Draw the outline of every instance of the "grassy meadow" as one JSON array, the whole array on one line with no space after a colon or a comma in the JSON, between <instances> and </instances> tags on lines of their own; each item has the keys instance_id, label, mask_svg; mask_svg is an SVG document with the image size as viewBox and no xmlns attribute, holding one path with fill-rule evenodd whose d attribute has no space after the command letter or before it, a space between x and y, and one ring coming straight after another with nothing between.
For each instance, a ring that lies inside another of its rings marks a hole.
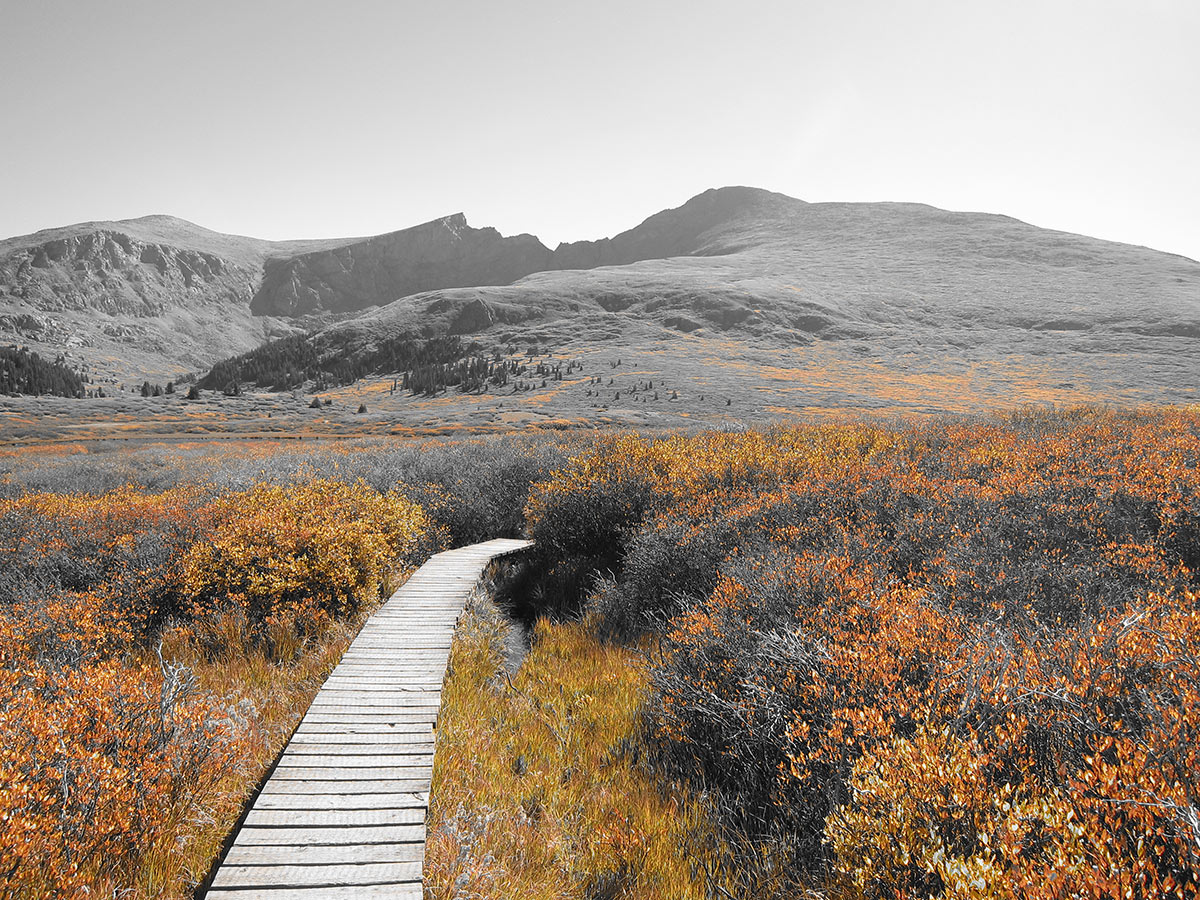
<instances>
[{"instance_id":1,"label":"grassy meadow","mask_svg":"<svg viewBox=\"0 0 1200 900\"><path fill-rule=\"evenodd\" d=\"M10 451L0 465L0 896L190 896L250 793L365 614L436 548L526 532L538 542L534 554L497 572L493 596L474 600L456 640L443 695L425 871L434 898L824 897L829 898L1190 898L1200 883L1200 411L1178 408L1136 411L1083 407L972 418L863 420L719 432L572 432L476 440L149 447L128 454Z\"/></svg>"}]
</instances>

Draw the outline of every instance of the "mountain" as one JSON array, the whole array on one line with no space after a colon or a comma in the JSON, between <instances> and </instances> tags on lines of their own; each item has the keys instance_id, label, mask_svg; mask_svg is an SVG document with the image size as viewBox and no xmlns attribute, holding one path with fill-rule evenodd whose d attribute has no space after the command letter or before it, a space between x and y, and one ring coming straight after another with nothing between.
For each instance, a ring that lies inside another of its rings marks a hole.
<instances>
[{"instance_id":1,"label":"mountain","mask_svg":"<svg viewBox=\"0 0 1200 900\"><path fill-rule=\"evenodd\" d=\"M218 233L170 216L83 223L0 241L0 343L28 345L51 357L61 354L105 383L166 378L207 367L229 353L249 350L265 341L419 291L442 287L505 284L550 265L552 252L529 234L503 238L494 228L471 228L461 213L418 226L375 237L276 242Z\"/></svg>"},{"instance_id":2,"label":"mountain","mask_svg":"<svg viewBox=\"0 0 1200 900\"><path fill-rule=\"evenodd\" d=\"M729 187L705 191L678 208L665 210L649 217L639 225L612 238L561 244L555 249L553 269L586 269L604 266L624 265L643 260L687 256L722 255L737 251L743 239L760 240L765 236L760 232L755 236L755 224L776 221L791 207L808 205L784 195L747 187Z\"/></svg>"},{"instance_id":3,"label":"mountain","mask_svg":"<svg viewBox=\"0 0 1200 900\"><path fill-rule=\"evenodd\" d=\"M0 241L0 295L20 298L45 311L94 309L101 312L146 315L161 311L161 307L200 302L246 301L260 282L262 265L270 258L341 246L346 240L275 242L218 233L170 216L156 215L129 220L84 223Z\"/></svg>"},{"instance_id":4,"label":"mountain","mask_svg":"<svg viewBox=\"0 0 1200 900\"><path fill-rule=\"evenodd\" d=\"M248 303L261 282L263 268L271 258L341 246L346 240L273 242L218 233L174 217L157 215L128 220L88 222L0 241L0 341L30 345L46 354L64 353L108 382L146 377L166 377L206 365L233 350L246 350L294 328L286 323L253 317Z\"/></svg>"},{"instance_id":5,"label":"mountain","mask_svg":"<svg viewBox=\"0 0 1200 900\"><path fill-rule=\"evenodd\" d=\"M1196 402L1200 354L1200 263L1183 257L1033 226L1005 216L944 210L909 203L809 203L769 192L739 187L710 190L611 239L558 246L550 268L507 285L441 289L408 296L323 328L310 339L316 351L364 361L381 342L409 335L462 335L489 348L550 350L557 358L634 360L648 382L682 384L708 407L683 413L684 405L657 414L651 406L630 406L629 386L600 369L606 387L540 399L542 413L557 420L680 424L682 415L733 421L835 407L965 411L1043 402Z\"/></svg>"},{"instance_id":6,"label":"mountain","mask_svg":"<svg viewBox=\"0 0 1200 900\"><path fill-rule=\"evenodd\" d=\"M321 249L287 258L270 260L263 279L249 306L257 314L295 316L323 311L357 311L415 293L439 288L507 284L528 274L550 267L552 254L536 237L526 234L503 238L494 228L472 229L461 212L429 223L329 249Z\"/></svg>"},{"instance_id":7,"label":"mountain","mask_svg":"<svg viewBox=\"0 0 1200 900\"><path fill-rule=\"evenodd\" d=\"M953 394L958 408L1049 399L1192 400L1200 364L1200 263L1153 250L1043 229L1004 216L943 210L909 203L810 203L756 188L730 187L706 191L611 238L561 244L552 251L531 235L502 236L492 228L472 228L461 214L375 237L281 242L219 234L170 217L87 223L0 242L0 342L26 344L51 359L59 352L112 380L168 377L250 349L272 338L308 334L312 352L366 357L387 340L458 335L492 349L536 346L563 354L615 353L687 368L697 380L703 364L714 387L738 381L749 392L788 394L828 406L865 396L871 405L930 406Z\"/></svg>"},{"instance_id":8,"label":"mountain","mask_svg":"<svg viewBox=\"0 0 1200 900\"><path fill-rule=\"evenodd\" d=\"M723 332L796 344L839 339L873 340L908 335L914 337L1004 330L1200 338L1200 263L1153 250L1038 228L1005 216L947 211L912 203L809 203L747 187L707 191L677 209L668 210L609 240L560 245L553 254L553 270L534 273L508 286L442 289L405 297L330 328L383 335L424 325L460 333L483 331L497 324L547 324L564 318L563 336L577 330L580 318L594 318L601 327L613 316L683 332Z\"/></svg>"}]
</instances>

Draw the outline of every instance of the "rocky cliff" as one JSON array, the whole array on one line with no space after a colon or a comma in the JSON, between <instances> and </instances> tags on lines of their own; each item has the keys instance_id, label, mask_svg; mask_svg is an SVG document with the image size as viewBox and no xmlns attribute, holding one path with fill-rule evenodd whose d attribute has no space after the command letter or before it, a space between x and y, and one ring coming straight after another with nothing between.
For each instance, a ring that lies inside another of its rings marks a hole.
<instances>
[{"instance_id":1,"label":"rocky cliff","mask_svg":"<svg viewBox=\"0 0 1200 900\"><path fill-rule=\"evenodd\" d=\"M509 284L526 275L551 267L552 252L528 233L504 238L495 228L472 228L461 213L413 227L333 249L268 261L262 283L249 305L256 315L298 316L321 311L343 312L361 310L419 292L443 288Z\"/></svg>"},{"instance_id":2,"label":"rocky cliff","mask_svg":"<svg viewBox=\"0 0 1200 900\"><path fill-rule=\"evenodd\" d=\"M0 258L0 295L23 301L39 311L50 312L94 310L114 315L152 316L161 314L166 308L201 303L246 303L259 279L258 267L238 263L201 250L139 240L120 230L102 229L56 238L17 249Z\"/></svg>"}]
</instances>

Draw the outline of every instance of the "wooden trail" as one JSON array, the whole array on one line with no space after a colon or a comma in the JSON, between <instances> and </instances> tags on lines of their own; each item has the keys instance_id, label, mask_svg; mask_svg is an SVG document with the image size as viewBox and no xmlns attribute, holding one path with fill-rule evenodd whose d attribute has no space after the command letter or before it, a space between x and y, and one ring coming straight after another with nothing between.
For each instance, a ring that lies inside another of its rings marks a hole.
<instances>
[{"instance_id":1,"label":"wooden trail","mask_svg":"<svg viewBox=\"0 0 1200 900\"><path fill-rule=\"evenodd\" d=\"M206 897L210 900L332 900L421 900L426 808L435 747L433 730L454 627L467 599L490 560L527 548L529 541L498 539L434 555L370 618L316 696L254 804L217 871Z\"/></svg>"}]
</instances>

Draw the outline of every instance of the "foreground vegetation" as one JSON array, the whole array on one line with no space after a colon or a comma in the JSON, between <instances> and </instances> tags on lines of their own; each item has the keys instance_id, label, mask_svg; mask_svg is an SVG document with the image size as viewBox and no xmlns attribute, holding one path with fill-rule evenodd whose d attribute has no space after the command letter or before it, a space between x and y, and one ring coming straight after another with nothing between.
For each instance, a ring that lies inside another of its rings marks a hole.
<instances>
[{"instance_id":1,"label":"foreground vegetation","mask_svg":"<svg viewBox=\"0 0 1200 900\"><path fill-rule=\"evenodd\" d=\"M281 743L348 636L346 628L402 569L417 563L435 535L432 521L412 502L332 481L285 487L263 486L210 499L187 487L156 494L122 491L95 497L34 493L1 506L4 602L0 607L0 731L4 736L0 820L0 871L8 896L69 896L84 889L108 894L132 888L145 896L177 894L203 874L253 780Z\"/></svg>"},{"instance_id":2,"label":"foreground vegetation","mask_svg":"<svg viewBox=\"0 0 1200 900\"><path fill-rule=\"evenodd\" d=\"M456 641L441 714L427 868L436 897L564 897L1093 898L1188 898L1200 889L1200 413L1178 410L1139 413L1083 409L973 421L853 422L777 430L663 436L614 435L420 446L142 456L99 463L88 455L38 463L11 457L0 491L0 896L132 891L131 896L183 895L201 876L245 793L383 585L437 546L529 531L538 555L501 584L501 598L532 626L530 652L519 665L504 658L505 622L481 603Z\"/></svg>"},{"instance_id":3,"label":"foreground vegetation","mask_svg":"<svg viewBox=\"0 0 1200 900\"><path fill-rule=\"evenodd\" d=\"M10 457L0 515L0 897L187 897L203 879L248 796L372 607L434 549L513 529L520 520L520 492L549 468L542 458L555 449L494 443L352 452L344 450L290 455L275 449L207 456L70 457L32 462Z\"/></svg>"},{"instance_id":4,"label":"foreground vegetation","mask_svg":"<svg viewBox=\"0 0 1200 900\"><path fill-rule=\"evenodd\" d=\"M542 619L534 630L531 653L511 677L504 666L504 633L510 626L486 602L471 610L458 635L443 690L425 875L433 897L611 898L709 898L711 880L700 864L715 857L717 836L702 806L685 794L665 794L651 773L637 763L636 735L639 713L648 685L645 655L633 649L598 643L586 623L552 624Z\"/></svg>"},{"instance_id":5,"label":"foreground vegetation","mask_svg":"<svg viewBox=\"0 0 1200 900\"><path fill-rule=\"evenodd\" d=\"M667 783L677 779L706 794L731 852L723 865L749 879L744 896L790 896L812 889L834 898L974 897L1190 897L1200 884L1200 606L1200 415L1177 411L1141 415L1083 410L1065 415L1032 413L990 422L937 422L899 428L860 424L647 440L628 436L604 440L535 490L529 509L531 531L544 558L545 582L580 596L603 638L620 643L656 640L639 734L647 764Z\"/></svg>"}]
</instances>

